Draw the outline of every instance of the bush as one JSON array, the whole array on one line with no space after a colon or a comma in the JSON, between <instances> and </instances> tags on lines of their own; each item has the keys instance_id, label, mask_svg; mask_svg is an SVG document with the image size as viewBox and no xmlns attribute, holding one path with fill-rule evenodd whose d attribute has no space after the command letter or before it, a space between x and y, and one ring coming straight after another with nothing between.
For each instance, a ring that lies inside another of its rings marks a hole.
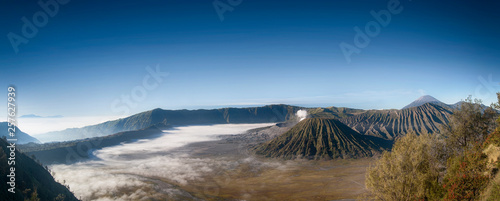
<instances>
[{"instance_id":1,"label":"bush","mask_svg":"<svg viewBox=\"0 0 500 201\"><path fill-rule=\"evenodd\" d=\"M445 200L474 200L479 198L481 191L485 188L488 183L490 178L486 167L487 161L487 157L482 151L481 146L477 145L474 149L467 151L462 155L451 158L448 163L447 172L444 179L444 183L443 187L446 191Z\"/></svg>"},{"instance_id":2,"label":"bush","mask_svg":"<svg viewBox=\"0 0 500 201\"><path fill-rule=\"evenodd\" d=\"M440 149L442 142L434 135L424 134L420 136L413 134L408 134L397 140L391 152L384 152L380 160L373 166L368 168L366 181L366 185L376 199L383 200L413 200L422 199L426 200L442 198L443 190L439 183L440 167Z\"/></svg>"}]
</instances>

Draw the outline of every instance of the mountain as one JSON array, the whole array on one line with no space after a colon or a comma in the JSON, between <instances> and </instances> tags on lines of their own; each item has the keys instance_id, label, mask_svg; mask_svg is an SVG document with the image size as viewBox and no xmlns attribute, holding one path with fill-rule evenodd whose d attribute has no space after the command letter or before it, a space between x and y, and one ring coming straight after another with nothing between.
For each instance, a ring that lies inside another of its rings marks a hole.
<instances>
[{"instance_id":1,"label":"mountain","mask_svg":"<svg viewBox=\"0 0 500 201\"><path fill-rule=\"evenodd\" d=\"M95 137L104 136L120 132L136 130L147 128L151 126L177 126L190 125L213 124L242 123L262 123L283 122L293 117L296 111L302 108L286 105L267 105L269 106L244 108L226 108L206 110L202 109L198 110L170 110L156 109L140 113L121 119L110 121L95 125L78 128L73 128L55 132L50 132L45 134L37 135L37 138L44 142L74 140Z\"/></svg>"},{"instance_id":2,"label":"mountain","mask_svg":"<svg viewBox=\"0 0 500 201\"><path fill-rule=\"evenodd\" d=\"M29 114L27 115L23 115L20 117L18 118L60 118L65 117L61 115L47 116L41 116L33 114Z\"/></svg>"},{"instance_id":3,"label":"mountain","mask_svg":"<svg viewBox=\"0 0 500 201\"><path fill-rule=\"evenodd\" d=\"M153 138L162 133L162 130L154 126L151 127L134 131L126 131L106 136L72 141L58 142L39 144L28 144L19 146L19 149L24 153L34 156L43 163L48 165L52 164L63 163L69 164L89 159L93 150L125 143L129 143L141 139Z\"/></svg>"},{"instance_id":4,"label":"mountain","mask_svg":"<svg viewBox=\"0 0 500 201\"><path fill-rule=\"evenodd\" d=\"M23 132L17 127L15 127L16 132L16 136L15 137L17 140L16 144L24 144L32 142L35 143L41 143L39 140ZM8 129L8 123L6 122L0 122L0 137L6 136L5 137L9 138Z\"/></svg>"},{"instance_id":5,"label":"mountain","mask_svg":"<svg viewBox=\"0 0 500 201\"><path fill-rule=\"evenodd\" d=\"M437 133L441 131L442 127L448 123L450 117L453 112L451 108L445 106L441 106L434 103L425 103L423 105L400 110L370 110L347 117L339 120L361 134L375 136L391 140L398 136L404 135L409 132L413 132L419 134L427 132L430 133Z\"/></svg>"},{"instance_id":6,"label":"mountain","mask_svg":"<svg viewBox=\"0 0 500 201\"><path fill-rule=\"evenodd\" d=\"M37 115L33 114L29 114L27 115L23 115L18 118L42 118L42 116Z\"/></svg>"},{"instance_id":7,"label":"mountain","mask_svg":"<svg viewBox=\"0 0 500 201\"><path fill-rule=\"evenodd\" d=\"M78 200L66 187L55 181L51 174L47 169L24 154L16 150L14 151L15 155L15 166L9 166L9 158L11 154L9 143L2 139L0 139L0 175L2 175L2 182L0 182L0 189L1 187L0 196L1 200L11 200L15 201L34 200L47 200L54 201L52 200L65 201L74 201ZM14 194L6 190L11 186L5 182L8 178L7 175L11 174L10 169L11 167L15 167L15 182L16 186ZM28 199L30 198L38 198L36 199Z\"/></svg>"},{"instance_id":8,"label":"mountain","mask_svg":"<svg viewBox=\"0 0 500 201\"><path fill-rule=\"evenodd\" d=\"M335 119L319 118L310 118L302 121L283 134L267 142L260 145L255 148L257 154L265 155L267 157L275 157L287 159L299 158L304 157L308 159L352 158L372 156L391 146L389 142L376 137L362 135Z\"/></svg>"},{"instance_id":9,"label":"mountain","mask_svg":"<svg viewBox=\"0 0 500 201\"><path fill-rule=\"evenodd\" d=\"M406 109L414 107L417 107L423 105L427 103L434 103L434 104L443 106L446 105L446 104L433 97L429 95L425 95L420 97L419 98L408 105L402 108L402 109Z\"/></svg>"},{"instance_id":10,"label":"mountain","mask_svg":"<svg viewBox=\"0 0 500 201\"><path fill-rule=\"evenodd\" d=\"M308 113L310 117L317 118L334 118L338 119L345 118L356 115L356 114L366 112L364 111L366 110L341 107L328 107L324 108L313 108L308 110Z\"/></svg>"}]
</instances>

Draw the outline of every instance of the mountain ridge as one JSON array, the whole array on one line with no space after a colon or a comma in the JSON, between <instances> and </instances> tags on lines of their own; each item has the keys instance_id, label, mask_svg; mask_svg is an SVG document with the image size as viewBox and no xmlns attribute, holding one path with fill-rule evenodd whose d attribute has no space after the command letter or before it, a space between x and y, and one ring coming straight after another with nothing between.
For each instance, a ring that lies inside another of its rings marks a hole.
<instances>
[{"instance_id":1,"label":"mountain ridge","mask_svg":"<svg viewBox=\"0 0 500 201\"><path fill-rule=\"evenodd\" d=\"M38 139L28 134L23 132L16 126L15 129L16 130L15 137L17 140L17 144L25 144L33 142L34 143L41 143ZM6 122L0 122L0 137L4 137L9 138L9 134L7 133L8 123Z\"/></svg>"},{"instance_id":2,"label":"mountain ridge","mask_svg":"<svg viewBox=\"0 0 500 201\"><path fill-rule=\"evenodd\" d=\"M154 125L159 126L207 125L214 124L241 123L267 123L282 122L292 118L296 111L302 109L302 107L281 104L279 105L269 105L260 107L238 108L203 109L193 110L165 110L158 108L132 115L128 117L110 121L94 125L87 126L80 128L74 128L37 135L38 139L45 142L58 141L64 141L81 139L104 136L120 132L143 129Z\"/></svg>"},{"instance_id":3,"label":"mountain ridge","mask_svg":"<svg viewBox=\"0 0 500 201\"><path fill-rule=\"evenodd\" d=\"M453 109L433 103L425 103L423 105L400 110L384 110L370 111L339 120L359 132L366 135L370 135L392 140L394 138L405 134L411 132L418 134L427 133L436 133L440 132L443 126L448 123L450 117L453 112Z\"/></svg>"}]
</instances>

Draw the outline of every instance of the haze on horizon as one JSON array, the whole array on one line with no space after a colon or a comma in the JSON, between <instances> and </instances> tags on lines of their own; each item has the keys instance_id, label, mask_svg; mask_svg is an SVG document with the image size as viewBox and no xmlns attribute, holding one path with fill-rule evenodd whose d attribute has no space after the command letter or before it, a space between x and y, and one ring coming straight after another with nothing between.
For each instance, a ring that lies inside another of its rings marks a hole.
<instances>
[{"instance_id":1,"label":"haze on horizon","mask_svg":"<svg viewBox=\"0 0 500 201\"><path fill-rule=\"evenodd\" d=\"M496 99L495 92L500 91L500 70L498 66L500 49L499 2L449 1L400 1L401 13L391 15L391 19L359 54L353 54L349 63L339 47L342 42L353 44L357 27L364 29L366 24L376 21L371 13L387 10L389 1L307 1L301 0L281 1L245 0L220 16L214 6L216 1L187 1L171 0L125 1L115 2L91 0L83 2L73 1L59 5L58 9L27 43L19 45L17 54L7 37L0 41L1 82L4 87L13 84L18 88L19 115L32 114L43 116L61 115L66 116L126 116L155 108L172 109L189 109L252 106L280 103L303 106L333 106L366 109L400 108L424 94L431 95L446 103L454 103L470 96L482 99L487 106ZM11 1L2 3L0 10L4 15L1 19L4 37L11 33L22 34L23 16L32 21L33 14L44 10L34 1ZM6 104L6 98L0 98L0 104ZM142 87L141 94L131 97ZM132 103L124 104L130 98Z\"/></svg>"},{"instance_id":2,"label":"haze on horizon","mask_svg":"<svg viewBox=\"0 0 500 201\"><path fill-rule=\"evenodd\" d=\"M54 118L18 118L18 127L24 132L36 137L36 135L42 134L55 131L60 131L71 128L81 128L87 126L99 124L105 122L119 119L128 117L130 116L90 116L70 117L66 117L62 117ZM307 116L307 112L305 110L301 110L299 115L301 119L305 118ZM444 103L447 104L452 105L457 102L451 103ZM423 97L428 97L427 95L419 98L418 100Z\"/></svg>"}]
</instances>

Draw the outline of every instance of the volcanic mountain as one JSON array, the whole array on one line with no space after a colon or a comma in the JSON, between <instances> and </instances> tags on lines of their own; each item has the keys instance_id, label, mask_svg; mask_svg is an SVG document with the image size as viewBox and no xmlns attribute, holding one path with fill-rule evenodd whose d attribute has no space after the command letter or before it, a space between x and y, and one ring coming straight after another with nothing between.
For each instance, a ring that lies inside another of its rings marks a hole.
<instances>
[{"instance_id":1,"label":"volcanic mountain","mask_svg":"<svg viewBox=\"0 0 500 201\"><path fill-rule=\"evenodd\" d=\"M372 156L386 149L390 146L389 142L376 137L362 135L335 119L319 118L310 118L302 121L283 134L267 142L260 145L255 148L257 154L261 154L270 157L275 157L287 159L299 158L303 157L309 159L347 158L352 158Z\"/></svg>"},{"instance_id":2,"label":"volcanic mountain","mask_svg":"<svg viewBox=\"0 0 500 201\"><path fill-rule=\"evenodd\" d=\"M409 109L407 108L417 107L423 105L427 103L433 103L440 106L447 105L437 99L429 95L425 95L420 97L419 98L408 105L402 108L403 109Z\"/></svg>"},{"instance_id":3,"label":"volcanic mountain","mask_svg":"<svg viewBox=\"0 0 500 201\"><path fill-rule=\"evenodd\" d=\"M396 137L404 135L410 132L418 134L427 133L439 133L448 122L453 110L449 107L443 106L433 103L425 103L423 105L400 110L368 110L339 120L361 134L375 136L390 140L394 139Z\"/></svg>"}]
</instances>

